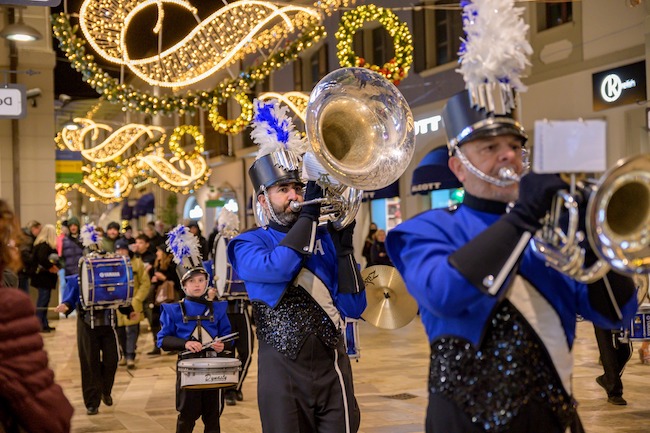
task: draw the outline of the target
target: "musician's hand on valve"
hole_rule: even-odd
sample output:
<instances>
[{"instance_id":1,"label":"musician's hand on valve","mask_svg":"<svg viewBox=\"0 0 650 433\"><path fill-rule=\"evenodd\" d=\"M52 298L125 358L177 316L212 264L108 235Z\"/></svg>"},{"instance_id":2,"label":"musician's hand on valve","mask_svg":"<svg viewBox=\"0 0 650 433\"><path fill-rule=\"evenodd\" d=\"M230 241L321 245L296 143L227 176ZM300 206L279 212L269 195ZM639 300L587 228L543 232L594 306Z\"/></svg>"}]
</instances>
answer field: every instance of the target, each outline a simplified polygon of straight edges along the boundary
<instances>
[{"instance_id":1,"label":"musician's hand on valve","mask_svg":"<svg viewBox=\"0 0 650 433\"><path fill-rule=\"evenodd\" d=\"M553 199L559 190L569 190L569 185L565 182L556 174L539 174L531 172L522 178L519 187L519 197L515 205L508 214L502 217L521 229L534 233L542 227L542 220L551 207Z\"/></svg>"},{"instance_id":2,"label":"musician's hand on valve","mask_svg":"<svg viewBox=\"0 0 650 433\"><path fill-rule=\"evenodd\" d=\"M314 181L308 181L305 192L304 200L309 201L314 199L323 198L323 189ZM315 221L320 217L320 203L316 203L314 204L302 206L300 215L308 217Z\"/></svg>"},{"instance_id":3,"label":"musician's hand on valve","mask_svg":"<svg viewBox=\"0 0 650 433\"><path fill-rule=\"evenodd\" d=\"M225 346L224 342L220 341L217 341L213 343L211 347L218 353L222 352L224 350Z\"/></svg>"},{"instance_id":4,"label":"musician's hand on valve","mask_svg":"<svg viewBox=\"0 0 650 433\"><path fill-rule=\"evenodd\" d=\"M197 341L187 341L185 344L185 348L190 351L194 353L196 353L200 352L203 348L203 344Z\"/></svg>"},{"instance_id":5,"label":"musician's hand on valve","mask_svg":"<svg viewBox=\"0 0 650 433\"><path fill-rule=\"evenodd\" d=\"M67 313L69 309L69 307L64 303L62 303L55 307L55 311L58 313Z\"/></svg>"}]
</instances>

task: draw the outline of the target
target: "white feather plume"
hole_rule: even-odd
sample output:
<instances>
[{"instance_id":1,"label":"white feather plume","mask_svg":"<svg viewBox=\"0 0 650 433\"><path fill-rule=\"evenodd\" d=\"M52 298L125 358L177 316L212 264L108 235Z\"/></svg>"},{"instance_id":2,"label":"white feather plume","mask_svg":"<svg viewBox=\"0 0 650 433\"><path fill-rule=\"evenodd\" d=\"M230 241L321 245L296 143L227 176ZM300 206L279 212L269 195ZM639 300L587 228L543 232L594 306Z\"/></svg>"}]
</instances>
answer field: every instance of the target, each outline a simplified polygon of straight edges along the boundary
<instances>
[{"instance_id":1,"label":"white feather plume","mask_svg":"<svg viewBox=\"0 0 650 433\"><path fill-rule=\"evenodd\" d=\"M101 238L98 233L94 224L92 223L86 223L81 229L79 234L82 245L87 248L93 248L97 247L98 243L100 242Z\"/></svg>"},{"instance_id":2,"label":"white feather plume","mask_svg":"<svg viewBox=\"0 0 650 433\"><path fill-rule=\"evenodd\" d=\"M514 0L475 0L470 2L463 0L463 26L466 36L459 52L461 65L458 70L463 76L468 89L487 83L497 83L508 84L514 89L521 92L526 90L526 86L522 83L520 78L525 69L530 63L528 58L533 52L532 48L526 37L529 27L520 16L525 9L514 7Z\"/></svg>"},{"instance_id":3,"label":"white feather plume","mask_svg":"<svg viewBox=\"0 0 650 433\"><path fill-rule=\"evenodd\" d=\"M226 237L232 237L239 233L239 219L237 214L225 208L223 208L218 218L218 229L221 234Z\"/></svg>"},{"instance_id":4,"label":"white feather plume","mask_svg":"<svg viewBox=\"0 0 650 433\"><path fill-rule=\"evenodd\" d=\"M181 225L179 225L168 232L166 243L173 255L175 263L189 269L202 266L202 258L200 253L198 240L194 234L190 232L188 227Z\"/></svg>"},{"instance_id":5,"label":"white feather plume","mask_svg":"<svg viewBox=\"0 0 650 433\"><path fill-rule=\"evenodd\" d=\"M257 158L279 150L284 150L293 152L295 156L299 156L307 150L307 144L296 130L292 120L287 114L289 110L288 107L280 106L278 99L273 99L265 101L254 99L254 116L252 122L253 129L251 133L251 138L259 147Z\"/></svg>"}]
</instances>

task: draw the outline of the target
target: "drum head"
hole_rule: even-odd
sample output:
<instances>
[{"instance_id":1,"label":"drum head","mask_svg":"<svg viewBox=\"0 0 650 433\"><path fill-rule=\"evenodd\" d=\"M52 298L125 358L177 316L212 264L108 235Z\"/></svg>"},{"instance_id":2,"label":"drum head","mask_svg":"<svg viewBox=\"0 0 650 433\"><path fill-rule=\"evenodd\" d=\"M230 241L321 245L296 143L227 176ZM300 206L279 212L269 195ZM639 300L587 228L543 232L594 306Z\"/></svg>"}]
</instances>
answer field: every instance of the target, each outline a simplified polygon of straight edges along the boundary
<instances>
[{"instance_id":1,"label":"drum head","mask_svg":"<svg viewBox=\"0 0 650 433\"><path fill-rule=\"evenodd\" d=\"M189 359L178 360L178 367L183 368L206 369L216 368L241 367L241 360L234 358L191 358Z\"/></svg>"},{"instance_id":2,"label":"drum head","mask_svg":"<svg viewBox=\"0 0 650 433\"><path fill-rule=\"evenodd\" d=\"M226 239L221 235L217 241L215 253L215 270L214 274L216 280L214 284L220 298L224 295L228 274L227 248Z\"/></svg>"}]
</instances>

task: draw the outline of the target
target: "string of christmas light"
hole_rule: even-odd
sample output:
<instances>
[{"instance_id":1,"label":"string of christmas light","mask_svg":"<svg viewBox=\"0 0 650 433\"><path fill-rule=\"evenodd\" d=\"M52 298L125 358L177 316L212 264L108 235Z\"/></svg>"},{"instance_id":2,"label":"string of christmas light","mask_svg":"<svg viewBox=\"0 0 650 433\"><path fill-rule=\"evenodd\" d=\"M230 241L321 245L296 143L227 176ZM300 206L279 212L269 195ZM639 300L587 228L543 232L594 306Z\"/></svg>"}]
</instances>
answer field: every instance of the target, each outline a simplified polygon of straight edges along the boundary
<instances>
[{"instance_id":1,"label":"string of christmas light","mask_svg":"<svg viewBox=\"0 0 650 433\"><path fill-rule=\"evenodd\" d=\"M413 61L412 53L413 51L412 36L406 23L401 22L395 14L388 9L377 7L373 3L355 8L343 14L338 30L335 35L337 41L337 56L341 67L350 67L355 66L368 68L381 74L396 85L406 77ZM393 39L395 56L382 66L367 63L364 59L356 55L353 48L353 36L366 22L379 21Z\"/></svg>"},{"instance_id":2,"label":"string of christmas light","mask_svg":"<svg viewBox=\"0 0 650 433\"><path fill-rule=\"evenodd\" d=\"M109 102L121 104L125 110L141 112L149 114L194 113L200 108L210 110L212 104L222 104L233 95L249 90L255 83L263 80L273 71L296 59L298 54L320 40L326 34L323 26L316 26L288 44L283 51L276 52L265 60L255 64L240 73L237 77L223 81L210 91L188 91L183 95L170 95L156 96L122 83L105 72L94 60L94 56L86 53L84 38L78 38L67 15L61 14L52 16L53 35L59 40L59 46L71 63L71 67L82 74L82 79L86 82Z\"/></svg>"},{"instance_id":3,"label":"string of christmas light","mask_svg":"<svg viewBox=\"0 0 650 433\"><path fill-rule=\"evenodd\" d=\"M238 102L241 108L241 114L236 119L228 120L219 114L217 104L213 104L208 114L208 118L216 132L223 134L236 135L245 129L252 119L253 115L253 104L247 94L242 92L233 96L233 99Z\"/></svg>"},{"instance_id":4,"label":"string of christmas light","mask_svg":"<svg viewBox=\"0 0 650 433\"><path fill-rule=\"evenodd\" d=\"M295 32L300 33L321 24L321 14L317 9L291 5L280 8L268 2L256 0L245 0L227 4L202 21L198 21L195 8L184 0L147 0L136 3L128 0L85 0L80 10L79 23L85 38L101 57L111 62L124 65L136 75L152 86L179 88L193 84L206 78L225 67L256 51L272 47ZM198 25L174 45L155 55L138 59L131 59L125 40L130 24L142 10L152 5L158 5L159 17L155 30L161 31L161 15L165 2L182 7L195 16Z\"/></svg>"}]
</instances>

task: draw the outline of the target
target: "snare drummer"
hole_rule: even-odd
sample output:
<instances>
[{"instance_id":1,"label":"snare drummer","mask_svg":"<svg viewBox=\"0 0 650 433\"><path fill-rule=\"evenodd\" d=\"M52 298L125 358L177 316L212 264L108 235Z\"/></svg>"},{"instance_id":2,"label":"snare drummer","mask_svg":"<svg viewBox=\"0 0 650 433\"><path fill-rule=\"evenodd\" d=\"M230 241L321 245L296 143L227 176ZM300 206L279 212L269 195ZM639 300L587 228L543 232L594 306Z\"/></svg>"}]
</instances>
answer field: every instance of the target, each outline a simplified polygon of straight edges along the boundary
<instances>
[{"instance_id":1,"label":"snare drummer","mask_svg":"<svg viewBox=\"0 0 650 433\"><path fill-rule=\"evenodd\" d=\"M178 263L177 270L182 273L180 277L181 285L186 297L178 303L162 304L160 320L162 327L158 335L158 345L162 350L180 352L179 359L215 357L224 350L224 343L219 341L204 349L204 345L208 344L218 337L228 335L232 330L226 314L227 303L208 301L205 296L208 289L208 273L201 265L201 256L183 257L183 252L192 249L176 248L172 245L172 251ZM201 417L205 426L204 432L209 433L220 432L220 416L223 409L223 394L221 389L183 389L180 385L180 373L177 372L176 391L176 407L178 414L176 433L192 433L197 418ZM170 232L170 237L178 234L182 235L184 227L180 226ZM195 237L189 233L189 242L196 242ZM182 355L182 351L191 351L190 355Z\"/></svg>"}]
</instances>

